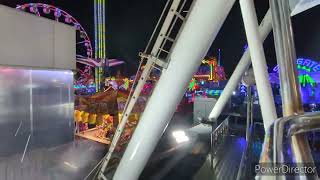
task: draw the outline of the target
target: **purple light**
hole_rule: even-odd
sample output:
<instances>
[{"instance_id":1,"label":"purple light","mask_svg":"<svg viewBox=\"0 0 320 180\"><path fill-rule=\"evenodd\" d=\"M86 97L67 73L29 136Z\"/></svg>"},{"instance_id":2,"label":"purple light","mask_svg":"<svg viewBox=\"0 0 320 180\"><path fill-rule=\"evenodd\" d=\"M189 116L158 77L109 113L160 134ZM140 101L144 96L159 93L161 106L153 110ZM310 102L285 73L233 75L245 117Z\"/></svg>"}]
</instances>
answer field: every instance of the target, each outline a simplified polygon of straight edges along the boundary
<instances>
[{"instance_id":1,"label":"purple light","mask_svg":"<svg viewBox=\"0 0 320 180\"><path fill-rule=\"evenodd\" d=\"M43 13L47 14L51 13L50 12L49 6L48 8L45 4L43 7Z\"/></svg>"},{"instance_id":2,"label":"purple light","mask_svg":"<svg viewBox=\"0 0 320 180\"><path fill-rule=\"evenodd\" d=\"M75 22L74 27L78 30L80 30L80 24L76 23Z\"/></svg>"},{"instance_id":3,"label":"purple light","mask_svg":"<svg viewBox=\"0 0 320 180\"><path fill-rule=\"evenodd\" d=\"M56 9L54 13L54 15L57 19L58 18L61 16L61 10L57 8Z\"/></svg>"},{"instance_id":4,"label":"purple light","mask_svg":"<svg viewBox=\"0 0 320 180\"><path fill-rule=\"evenodd\" d=\"M240 149L244 149L247 143L246 144L246 139L242 137L241 138L237 138L237 142L239 146Z\"/></svg>"},{"instance_id":5,"label":"purple light","mask_svg":"<svg viewBox=\"0 0 320 180\"><path fill-rule=\"evenodd\" d=\"M35 13L37 13L37 7L36 6L32 6L29 8L30 12Z\"/></svg>"},{"instance_id":6,"label":"purple light","mask_svg":"<svg viewBox=\"0 0 320 180\"><path fill-rule=\"evenodd\" d=\"M71 23L72 21L72 19L68 16L65 17L65 22L67 23Z\"/></svg>"}]
</instances>

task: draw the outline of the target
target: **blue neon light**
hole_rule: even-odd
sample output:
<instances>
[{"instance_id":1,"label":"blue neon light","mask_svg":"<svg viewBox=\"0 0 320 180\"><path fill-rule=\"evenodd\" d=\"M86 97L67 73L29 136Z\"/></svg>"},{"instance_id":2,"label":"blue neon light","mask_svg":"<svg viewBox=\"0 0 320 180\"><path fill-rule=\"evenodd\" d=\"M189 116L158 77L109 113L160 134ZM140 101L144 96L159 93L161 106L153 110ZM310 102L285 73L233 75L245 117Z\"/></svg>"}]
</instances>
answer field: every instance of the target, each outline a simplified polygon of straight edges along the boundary
<instances>
[{"instance_id":1,"label":"blue neon light","mask_svg":"<svg viewBox=\"0 0 320 180\"><path fill-rule=\"evenodd\" d=\"M296 63L299 70L301 70L309 72L320 72L320 63L316 61L310 59L304 58L298 58ZM278 65L273 68L274 73L275 72L278 72L278 67L279 69Z\"/></svg>"}]
</instances>

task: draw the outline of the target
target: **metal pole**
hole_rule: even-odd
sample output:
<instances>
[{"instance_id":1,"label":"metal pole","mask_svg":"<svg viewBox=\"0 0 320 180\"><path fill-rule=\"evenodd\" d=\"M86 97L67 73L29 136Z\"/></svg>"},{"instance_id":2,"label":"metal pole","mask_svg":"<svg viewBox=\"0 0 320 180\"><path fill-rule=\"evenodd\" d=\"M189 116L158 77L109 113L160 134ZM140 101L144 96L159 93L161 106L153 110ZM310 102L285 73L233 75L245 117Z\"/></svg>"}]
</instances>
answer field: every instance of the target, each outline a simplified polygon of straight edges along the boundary
<instances>
[{"instance_id":1,"label":"metal pole","mask_svg":"<svg viewBox=\"0 0 320 180\"><path fill-rule=\"evenodd\" d=\"M251 93L250 104L251 111L250 114L250 123L252 126L253 127L254 127L253 112L254 112L253 107L254 103L253 105L254 101L254 99ZM252 86L251 88L253 88Z\"/></svg>"},{"instance_id":2,"label":"metal pole","mask_svg":"<svg viewBox=\"0 0 320 180\"><path fill-rule=\"evenodd\" d=\"M239 62L237 66L225 87L223 91L215 105L212 110L209 116L209 119L214 120L216 120L220 115L222 111L232 95L232 93L236 88L241 79L242 76L248 68L250 66L251 62L249 51L249 49L247 49L244 53ZM260 36L262 40L265 40L269 33L271 32L272 28L272 22L270 9L266 14L259 27ZM211 133L211 127L200 124L192 128L191 130L201 134L207 134Z\"/></svg>"},{"instance_id":3,"label":"metal pole","mask_svg":"<svg viewBox=\"0 0 320 180\"><path fill-rule=\"evenodd\" d=\"M246 136L247 144L249 139L250 133L250 127L251 113L252 112L251 105L251 97L252 99L251 95L252 97L251 92L251 87L249 84L247 87L247 117L246 132Z\"/></svg>"},{"instance_id":4,"label":"metal pole","mask_svg":"<svg viewBox=\"0 0 320 180\"><path fill-rule=\"evenodd\" d=\"M277 117L274 100L269 80L269 73L268 75L266 60L262 43L261 39L259 35L258 27L258 23L255 9L254 4L252 0L240 0L240 5L247 37L248 43L250 49L250 53L252 60L252 64L255 76L256 84L259 96L260 102L261 111L263 119L264 124L264 128L266 131Z\"/></svg>"},{"instance_id":5,"label":"metal pole","mask_svg":"<svg viewBox=\"0 0 320 180\"><path fill-rule=\"evenodd\" d=\"M302 114L304 113L301 100L299 83L297 77L296 58L291 24L288 1L287 0L279 1L270 0L270 3L273 20L273 26L275 27L273 31L274 35L274 40L277 58L277 62L279 66L279 72L281 93L283 109L283 116L290 116L296 114Z\"/></svg>"},{"instance_id":6,"label":"metal pole","mask_svg":"<svg viewBox=\"0 0 320 180\"><path fill-rule=\"evenodd\" d=\"M170 56L170 62L167 69L162 74L148 102L137 127L113 178L115 180L137 180L139 176L167 126L175 111L177 105L180 101L192 76L197 69L212 43L236 0L196 0L193 4L174 47ZM167 89L171 89L170 93Z\"/></svg>"},{"instance_id":7,"label":"metal pole","mask_svg":"<svg viewBox=\"0 0 320 180\"><path fill-rule=\"evenodd\" d=\"M284 0L280 1L276 0L270 0L270 5L272 13L273 20L275 49L276 49L277 60L279 67L280 84L282 101L283 113L284 117L305 113L304 112L302 105L301 97L300 92L300 88L297 77L298 73L296 67L296 58L293 35L291 23L289 4L288 0ZM291 142L292 150L294 156L297 163L309 163L313 164L313 160L309 146L308 142L303 134L292 136Z\"/></svg>"},{"instance_id":8,"label":"metal pole","mask_svg":"<svg viewBox=\"0 0 320 180\"><path fill-rule=\"evenodd\" d=\"M96 60L98 57L98 31L97 27L98 29L97 14L97 0L94 0L94 24L95 42L94 47L95 51L94 56Z\"/></svg>"}]
</instances>

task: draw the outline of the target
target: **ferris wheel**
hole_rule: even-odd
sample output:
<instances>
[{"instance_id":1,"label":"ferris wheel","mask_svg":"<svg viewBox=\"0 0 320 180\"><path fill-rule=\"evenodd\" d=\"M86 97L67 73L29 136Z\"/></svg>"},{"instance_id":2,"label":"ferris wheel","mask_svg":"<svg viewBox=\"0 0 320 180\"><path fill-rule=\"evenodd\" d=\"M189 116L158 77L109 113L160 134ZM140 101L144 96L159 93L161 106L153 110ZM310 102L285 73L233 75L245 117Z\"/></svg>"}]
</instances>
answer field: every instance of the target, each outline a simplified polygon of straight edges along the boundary
<instances>
[{"instance_id":1,"label":"ferris wheel","mask_svg":"<svg viewBox=\"0 0 320 180\"><path fill-rule=\"evenodd\" d=\"M89 37L87 33L81 25L75 18L65 11L54 6L46 4L38 3L27 3L29 4L17 5L16 9L35 14L38 16L46 17L51 19L55 19L57 21L74 26L76 28L77 34L77 39L76 37L77 43L77 58L89 58L91 59L93 55L93 51L92 44Z\"/></svg>"},{"instance_id":2,"label":"ferris wheel","mask_svg":"<svg viewBox=\"0 0 320 180\"><path fill-rule=\"evenodd\" d=\"M29 4L17 5L16 9L34 14L38 16L44 17L58 21L75 27L76 31L76 55L77 63L81 63L84 70L79 70L79 80L84 81L90 81L91 77L93 80L93 76L90 68L96 65L92 62L96 62L92 59L93 55L93 50L91 41L87 33L80 23L71 15L65 11L55 6L41 3L27 3ZM87 82L80 83L86 84Z\"/></svg>"}]
</instances>

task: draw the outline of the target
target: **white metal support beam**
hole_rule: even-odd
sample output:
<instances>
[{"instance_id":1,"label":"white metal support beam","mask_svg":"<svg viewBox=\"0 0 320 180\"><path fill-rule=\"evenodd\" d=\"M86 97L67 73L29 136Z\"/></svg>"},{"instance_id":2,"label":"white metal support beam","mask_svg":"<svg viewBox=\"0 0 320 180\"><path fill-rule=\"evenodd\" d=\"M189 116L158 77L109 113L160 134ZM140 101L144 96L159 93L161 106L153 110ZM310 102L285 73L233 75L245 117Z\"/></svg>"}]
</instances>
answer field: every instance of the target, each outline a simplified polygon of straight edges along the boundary
<instances>
[{"instance_id":1,"label":"white metal support beam","mask_svg":"<svg viewBox=\"0 0 320 180\"><path fill-rule=\"evenodd\" d=\"M166 15L158 36L149 55L143 53L139 53L139 55L142 59L141 64L143 59L147 59L146 64L141 76L138 80L137 86L135 88L132 95L130 91L130 94L128 100L125 106L122 118L120 123L118 126L108 152L106 156L102 161L101 170L100 168L98 179L106 179L104 174L110 160L119 140L127 122L130 115L149 76L155 64L156 64L162 68L167 68L167 63L155 57L161 50L160 46L161 47L165 40L170 28L170 24L174 25L174 17L177 10L182 0L173 0L169 10L168 14ZM161 20L165 15L164 13L169 4L170 4L171 0L168 1L157 25L152 35L151 39L152 39L156 31ZM151 40L150 40L147 46L146 51L147 51L150 44ZM139 72L142 64L139 65L138 72Z\"/></svg>"},{"instance_id":2,"label":"white metal support beam","mask_svg":"<svg viewBox=\"0 0 320 180\"><path fill-rule=\"evenodd\" d=\"M229 100L232 95L232 93L236 88L240 81L242 76L246 70L247 70L251 63L251 61L249 51L249 47L245 52L240 60L238 65L234 71L227 84L218 100L209 116L210 119L217 119L221 113L224 107ZM271 15L270 10L268 10L259 28L260 38L264 41L272 29L272 19Z\"/></svg>"},{"instance_id":3,"label":"white metal support beam","mask_svg":"<svg viewBox=\"0 0 320 180\"><path fill-rule=\"evenodd\" d=\"M225 87L223 91L212 110L209 116L209 119L213 120L213 121L218 118L223 110L223 109L231 97L233 92L236 88L240 81L242 76L248 68L250 66L251 62L249 50L249 48L248 48L243 55ZM272 19L270 9L266 14L259 27L260 36L263 41L267 38L272 29ZM200 134L207 134L211 133L212 129L210 126L206 126L206 125L201 124L191 128L191 130Z\"/></svg>"},{"instance_id":4,"label":"white metal support beam","mask_svg":"<svg viewBox=\"0 0 320 180\"><path fill-rule=\"evenodd\" d=\"M265 129L268 129L269 127L277 117L276 112L274 100L268 75L266 60L263 47L258 28L258 23L255 9L254 5L253 0L240 0L240 5L244 23L249 49L250 47L250 53L252 60L252 64L255 76L257 88L259 96L260 105Z\"/></svg>"},{"instance_id":5,"label":"white metal support beam","mask_svg":"<svg viewBox=\"0 0 320 180\"><path fill-rule=\"evenodd\" d=\"M177 105L180 101L192 76L197 69L219 31L233 5L236 0L195 0L191 8L174 47L170 56L170 62L167 69L162 74L144 111L137 127L113 178L115 180L134 180L138 179L148 160L175 111Z\"/></svg>"}]
</instances>

